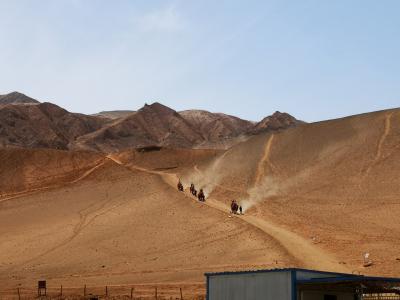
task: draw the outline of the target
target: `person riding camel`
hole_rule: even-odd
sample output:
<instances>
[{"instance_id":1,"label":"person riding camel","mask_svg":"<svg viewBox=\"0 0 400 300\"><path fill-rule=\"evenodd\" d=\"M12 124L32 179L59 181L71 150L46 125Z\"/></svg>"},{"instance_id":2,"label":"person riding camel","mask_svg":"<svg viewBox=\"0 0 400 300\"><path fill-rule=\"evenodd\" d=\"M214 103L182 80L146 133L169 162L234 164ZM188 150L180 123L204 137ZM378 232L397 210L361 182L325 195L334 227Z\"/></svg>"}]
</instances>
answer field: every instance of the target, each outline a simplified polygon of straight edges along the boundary
<instances>
[{"instance_id":1,"label":"person riding camel","mask_svg":"<svg viewBox=\"0 0 400 300\"><path fill-rule=\"evenodd\" d=\"M177 187L179 191L183 191L184 189L183 185L179 179L177 186Z\"/></svg>"},{"instance_id":2,"label":"person riding camel","mask_svg":"<svg viewBox=\"0 0 400 300\"><path fill-rule=\"evenodd\" d=\"M194 192L195 188L193 183L191 183L190 188L190 193L193 194L194 194Z\"/></svg>"},{"instance_id":3,"label":"person riding camel","mask_svg":"<svg viewBox=\"0 0 400 300\"><path fill-rule=\"evenodd\" d=\"M231 205L231 213L236 214L237 214L238 209L238 205L236 201L237 200L232 200Z\"/></svg>"},{"instance_id":4,"label":"person riding camel","mask_svg":"<svg viewBox=\"0 0 400 300\"><path fill-rule=\"evenodd\" d=\"M200 189L198 196L199 201L200 201L204 202L205 200L205 196L203 190L204 189Z\"/></svg>"}]
</instances>

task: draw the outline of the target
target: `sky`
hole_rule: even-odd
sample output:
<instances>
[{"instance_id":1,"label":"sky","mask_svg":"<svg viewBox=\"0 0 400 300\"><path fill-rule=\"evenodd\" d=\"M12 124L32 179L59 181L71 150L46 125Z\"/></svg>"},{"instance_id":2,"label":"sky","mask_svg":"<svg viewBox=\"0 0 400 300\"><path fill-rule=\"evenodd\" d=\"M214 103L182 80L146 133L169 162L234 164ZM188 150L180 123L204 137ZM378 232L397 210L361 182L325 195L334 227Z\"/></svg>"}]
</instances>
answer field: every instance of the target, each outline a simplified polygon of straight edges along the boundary
<instances>
[{"instance_id":1,"label":"sky","mask_svg":"<svg viewBox=\"0 0 400 300\"><path fill-rule=\"evenodd\" d=\"M302 120L311 122L400 106L400 0L276 0L195 0L0 0L0 94L18 91L41 101L52 102L74 112L91 113L106 110L137 110L146 103L159 102L177 110L200 109L231 114L250 120L257 121L277 110L287 112Z\"/></svg>"}]
</instances>

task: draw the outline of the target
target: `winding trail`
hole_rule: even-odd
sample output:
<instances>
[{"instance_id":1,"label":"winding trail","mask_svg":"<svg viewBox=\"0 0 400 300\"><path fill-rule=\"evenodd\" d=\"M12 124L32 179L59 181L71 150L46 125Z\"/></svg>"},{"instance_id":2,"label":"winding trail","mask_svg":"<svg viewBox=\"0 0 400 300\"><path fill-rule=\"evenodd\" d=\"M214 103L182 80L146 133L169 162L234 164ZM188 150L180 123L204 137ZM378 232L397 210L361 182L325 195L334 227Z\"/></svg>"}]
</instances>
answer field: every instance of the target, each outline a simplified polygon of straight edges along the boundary
<instances>
[{"instance_id":1,"label":"winding trail","mask_svg":"<svg viewBox=\"0 0 400 300\"><path fill-rule=\"evenodd\" d=\"M266 220L256 216L250 215L236 215L234 216L259 229L277 241L286 251L306 268L342 272L348 272L349 270L344 266L339 264L337 260L316 246L311 242L295 233L274 224ZM215 209L217 209L225 213L229 211L228 206L214 199L207 199L205 204Z\"/></svg>"},{"instance_id":2,"label":"winding trail","mask_svg":"<svg viewBox=\"0 0 400 300\"><path fill-rule=\"evenodd\" d=\"M234 218L238 218L243 221L260 230L277 241L287 252L291 256L297 260L302 266L308 268L342 272L350 271L344 266L339 264L335 259L316 246L310 241L291 231L262 218L252 215L233 215ZM106 208L106 204L110 204L110 199L106 198L100 203L87 207L80 212L80 219L74 228L72 234L63 241L36 257L23 263L30 262L59 248L70 242L87 226L96 218L114 207ZM75 183L84 179L101 167L109 160L117 164L132 170L136 170L160 176L165 183L175 190L178 178L177 174L160 171L149 170L139 166L133 165L126 165L113 155L110 154L70 183ZM264 175L264 164L269 161L269 155L274 136L272 134L266 145L263 157L259 164L257 172L257 181L261 180ZM230 208L226 204L213 198L208 198L204 204L225 214L229 215ZM390 118L385 129L385 134L379 143L381 147L390 129ZM184 195L193 201L198 201L185 192ZM381 156L380 151L376 151L379 158ZM197 167L196 172L201 172ZM4 201L10 198L0 200Z\"/></svg>"},{"instance_id":3,"label":"winding trail","mask_svg":"<svg viewBox=\"0 0 400 300\"><path fill-rule=\"evenodd\" d=\"M393 112L386 114L385 121L385 123L384 130L379 140L377 147L375 156L372 162L365 171L364 174L363 179L368 175L373 167L374 166L381 160L382 156L382 148L391 130L391 120L393 113Z\"/></svg>"},{"instance_id":4,"label":"winding trail","mask_svg":"<svg viewBox=\"0 0 400 300\"><path fill-rule=\"evenodd\" d=\"M98 162L91 168L89 169L80 176L77 178L69 182L66 182L62 184L57 184L49 186L46 186L38 188L30 189L14 193L9 194L5 194L0 197L0 203L3 202L17 198L18 198L30 195L49 190L65 186L65 185L72 184L76 183L84 179L94 172L97 169L104 165L109 157L102 159Z\"/></svg>"},{"instance_id":5,"label":"winding trail","mask_svg":"<svg viewBox=\"0 0 400 300\"><path fill-rule=\"evenodd\" d=\"M272 144L274 139L274 134L271 134L271 135L267 142L265 146L263 155L257 167L257 170L255 180L255 184L253 185L258 185L261 181L262 179L265 175L265 164L266 162L269 166L271 164L269 160L270 153Z\"/></svg>"},{"instance_id":6,"label":"winding trail","mask_svg":"<svg viewBox=\"0 0 400 300\"><path fill-rule=\"evenodd\" d=\"M387 114L385 120L385 126L384 131L379 141L376 153L375 160L376 161L378 161L382 156L382 147L386 139L390 132L391 128L391 120L393 113L392 111L391 113Z\"/></svg>"},{"instance_id":7,"label":"winding trail","mask_svg":"<svg viewBox=\"0 0 400 300\"><path fill-rule=\"evenodd\" d=\"M266 234L274 239L287 251L289 255L293 257L306 268L317 269L329 271L344 272L349 272L349 269L339 263L336 259L313 244L312 242L289 230L281 227L259 217L252 215L233 215L233 216L245 222L262 231ZM173 173L168 173L160 171L154 171L136 166L129 166L135 169L149 173L158 175L169 185L174 189L178 178L177 174ZM203 204L229 215L230 208L222 202L212 198L208 198ZM272 142L273 136L268 141L263 161L268 160L268 156ZM184 195L194 201L198 201L190 195L185 192ZM122 164L117 158L108 157L117 163ZM198 168L197 172L201 172Z\"/></svg>"},{"instance_id":8,"label":"winding trail","mask_svg":"<svg viewBox=\"0 0 400 300\"><path fill-rule=\"evenodd\" d=\"M102 166L106 163L106 159L103 159L102 161L90 169L88 170L79 177L76 179L70 182L70 184L71 184L75 183L84 179L94 172L94 171Z\"/></svg>"}]
</instances>

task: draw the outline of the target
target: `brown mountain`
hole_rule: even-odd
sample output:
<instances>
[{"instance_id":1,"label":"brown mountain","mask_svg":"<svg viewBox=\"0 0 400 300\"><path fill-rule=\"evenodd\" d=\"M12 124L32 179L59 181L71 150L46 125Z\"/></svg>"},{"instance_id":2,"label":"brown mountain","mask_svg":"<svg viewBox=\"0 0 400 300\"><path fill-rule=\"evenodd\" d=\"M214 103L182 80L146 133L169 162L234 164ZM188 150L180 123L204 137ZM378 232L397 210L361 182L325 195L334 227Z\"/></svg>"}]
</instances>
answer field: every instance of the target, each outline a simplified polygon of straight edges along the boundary
<instances>
[{"instance_id":1,"label":"brown mountain","mask_svg":"<svg viewBox=\"0 0 400 300\"><path fill-rule=\"evenodd\" d=\"M41 148L68 149L70 143L74 141L77 137L88 133L98 129L108 122L103 118L71 113L51 103L37 103L33 105L18 104L6 105L0 107L0 145L5 146L14 146L30 148Z\"/></svg>"},{"instance_id":2,"label":"brown mountain","mask_svg":"<svg viewBox=\"0 0 400 300\"><path fill-rule=\"evenodd\" d=\"M249 131L254 125L252 122L245 120L232 116L220 113L212 113L207 111L201 110L187 110L179 113L182 117L194 126L201 132L204 139L209 142L218 142L224 139L234 138L243 134Z\"/></svg>"},{"instance_id":3,"label":"brown mountain","mask_svg":"<svg viewBox=\"0 0 400 300\"><path fill-rule=\"evenodd\" d=\"M131 111L116 111L102 112L96 115L88 115L72 113L56 105L47 102L41 103L20 93L14 92L0 97L0 146L9 146L31 148L74 149L80 149L107 152L113 152L131 148L138 148L152 146L179 148L196 148L225 149L238 142L245 140L249 136L263 131L283 129L297 125L299 121L287 114L278 112L258 123L254 123L232 116L220 113L212 113L200 110L188 110L179 113L159 103L147 104L137 112Z\"/></svg>"},{"instance_id":4,"label":"brown mountain","mask_svg":"<svg viewBox=\"0 0 400 300\"><path fill-rule=\"evenodd\" d=\"M111 152L123 149L135 147L143 147L155 145L161 146L182 147L187 148L202 142L203 138L199 131L179 114L175 111L159 103L155 103L150 105L146 105L135 113L104 127L97 131L81 137L75 143L75 148L94 149L106 152Z\"/></svg>"},{"instance_id":5,"label":"brown mountain","mask_svg":"<svg viewBox=\"0 0 400 300\"><path fill-rule=\"evenodd\" d=\"M255 123L232 116L219 113L212 113L200 110L188 110L179 113L159 103L155 103L150 105L146 105L140 110L110 124L97 131L78 138L74 144L74 149L92 149L105 152L114 152L129 148L136 148L152 146L179 148L226 148L231 146L251 134L269 130L276 130L295 126L299 121L287 114L275 113L269 120L262 123Z\"/></svg>"},{"instance_id":6,"label":"brown mountain","mask_svg":"<svg viewBox=\"0 0 400 300\"><path fill-rule=\"evenodd\" d=\"M111 119L116 119L126 117L131 114L135 112L136 111L128 110L116 110L112 111L102 111L92 115L94 116L98 116Z\"/></svg>"},{"instance_id":7,"label":"brown mountain","mask_svg":"<svg viewBox=\"0 0 400 300\"><path fill-rule=\"evenodd\" d=\"M249 131L250 132L255 133L259 133L269 131L274 131L278 130L285 129L296 126L304 122L298 120L289 114L287 113L282 113L278 111L276 111L273 115L265 117L264 119L254 125Z\"/></svg>"},{"instance_id":8,"label":"brown mountain","mask_svg":"<svg viewBox=\"0 0 400 300\"><path fill-rule=\"evenodd\" d=\"M16 286L31 287L21 289L27 298L34 298L34 283L44 275L55 286L66 285L64 297L82 292L82 283L86 284L91 294L104 294L104 287L109 284L113 297L128 295L135 282L135 297L152 297L156 283L159 294L169 292L166 297L179 298L179 287L183 287L185 299L192 299L187 283L204 282L204 272L296 267L339 272L394 276L399 274L400 225L398 221L400 212L400 109L394 109L293 127L288 129L254 135L225 151L182 149L163 149L149 152L132 150L111 155L73 151L10 149L0 150L0 241L0 259L1 263L0 288L4 299L16 298ZM200 202L187 191L191 182L206 192L206 202ZM243 215L230 214L229 203L235 198L245 210ZM371 266L363 267L363 255L370 252ZM186 188L182 193L175 188L179 177ZM166 283L175 284L173 288L165 288ZM182 120L167 113L171 120Z\"/></svg>"},{"instance_id":9,"label":"brown mountain","mask_svg":"<svg viewBox=\"0 0 400 300\"><path fill-rule=\"evenodd\" d=\"M13 92L11 93L3 95L0 95L0 105L13 104L36 104L40 102L23 94L18 92Z\"/></svg>"}]
</instances>

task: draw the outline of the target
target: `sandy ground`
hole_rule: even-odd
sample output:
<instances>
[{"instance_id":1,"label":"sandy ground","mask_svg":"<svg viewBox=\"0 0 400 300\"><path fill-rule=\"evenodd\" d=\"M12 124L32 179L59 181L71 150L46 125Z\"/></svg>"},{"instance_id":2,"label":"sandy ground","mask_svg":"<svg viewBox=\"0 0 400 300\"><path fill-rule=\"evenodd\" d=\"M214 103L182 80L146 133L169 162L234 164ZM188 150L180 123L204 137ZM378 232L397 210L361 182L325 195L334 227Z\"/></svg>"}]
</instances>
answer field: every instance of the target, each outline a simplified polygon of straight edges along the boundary
<instances>
[{"instance_id":1,"label":"sandy ground","mask_svg":"<svg viewBox=\"0 0 400 300\"><path fill-rule=\"evenodd\" d=\"M192 283L204 282L203 272L231 269L249 269L263 267L267 268L292 264L291 259L273 238L237 218L230 218L228 214L204 205L189 197L167 184L160 175L124 167L110 160L80 181L66 187L0 202L1 237L0 270L0 288L7 289L20 286L33 287L38 278L44 278L53 286L81 286L85 284L93 286L116 285L179 283L183 286Z\"/></svg>"},{"instance_id":2,"label":"sandy ground","mask_svg":"<svg viewBox=\"0 0 400 300\"><path fill-rule=\"evenodd\" d=\"M93 158L90 165L78 164L68 178L39 191L4 195L0 200L0 293L19 287L34 287L38 278L46 278L51 286L87 287L122 286L125 294L132 285L145 284L151 291L157 284L175 292L182 287L193 296L204 294L204 272L268 268L297 267L377 275L400 276L400 226L398 220L400 209L399 193L400 189L400 111L392 110L337 120L305 125L278 133L258 135L225 151L193 150L166 150L138 153L133 151ZM192 182L206 191L207 201L201 204L186 191L182 193L175 190L178 177L187 186ZM244 216L229 215L229 204L232 199L238 200L245 210ZM368 268L362 267L363 255L368 252L374 264Z\"/></svg>"}]
</instances>

